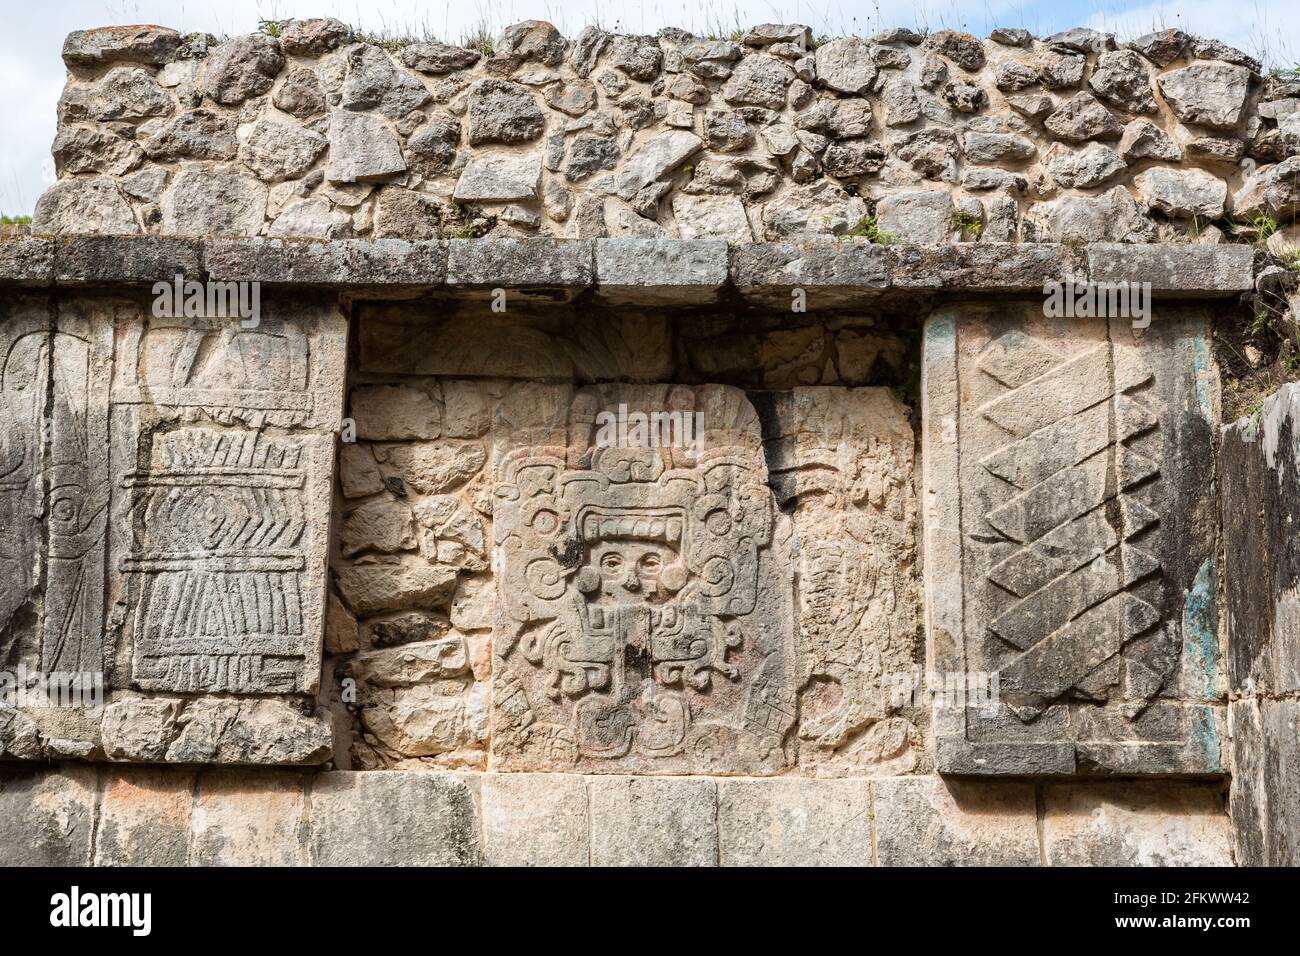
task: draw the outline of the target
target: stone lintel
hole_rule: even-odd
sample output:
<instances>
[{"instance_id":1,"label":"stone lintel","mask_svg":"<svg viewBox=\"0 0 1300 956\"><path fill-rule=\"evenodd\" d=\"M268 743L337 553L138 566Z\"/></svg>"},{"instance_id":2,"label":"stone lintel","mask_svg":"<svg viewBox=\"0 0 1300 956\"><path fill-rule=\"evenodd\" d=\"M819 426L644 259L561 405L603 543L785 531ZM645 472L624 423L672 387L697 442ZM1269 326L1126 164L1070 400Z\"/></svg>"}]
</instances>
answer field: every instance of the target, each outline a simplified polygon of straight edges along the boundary
<instances>
[{"instance_id":1,"label":"stone lintel","mask_svg":"<svg viewBox=\"0 0 1300 956\"><path fill-rule=\"evenodd\" d=\"M1150 282L1152 294L1163 299L1230 297L1254 288L1255 250L1245 245L989 243L932 246L905 244L883 246L857 242L762 243L731 245L717 240L561 239L461 240L343 239L185 239L150 237L76 236L55 238L35 237L0 241L0 287L131 286L172 279L176 273L219 281L259 281L270 285L319 286L367 296L397 296L447 290L521 290L550 300L571 298L590 289L609 301L696 304L731 291L757 303L787 305L795 288L807 292L810 306L846 304L889 293L988 295L1041 293L1044 282Z\"/></svg>"}]
</instances>

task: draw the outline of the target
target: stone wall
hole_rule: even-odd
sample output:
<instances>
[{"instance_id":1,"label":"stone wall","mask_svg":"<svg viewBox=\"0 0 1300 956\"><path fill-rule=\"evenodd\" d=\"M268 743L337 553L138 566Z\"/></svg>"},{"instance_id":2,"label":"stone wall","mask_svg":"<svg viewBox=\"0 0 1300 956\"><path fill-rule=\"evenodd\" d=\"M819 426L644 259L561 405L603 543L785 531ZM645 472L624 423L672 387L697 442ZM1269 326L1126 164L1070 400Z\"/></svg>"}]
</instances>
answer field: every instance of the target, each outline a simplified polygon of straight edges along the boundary
<instances>
[{"instance_id":1,"label":"stone wall","mask_svg":"<svg viewBox=\"0 0 1300 956\"><path fill-rule=\"evenodd\" d=\"M713 238L737 242L816 238L853 232L917 243L1035 241L1220 241L1230 221L1290 217L1300 206L1300 80L1294 72L1263 76L1259 62L1223 44L1170 29L1118 45L1112 36L1081 28L1038 40L1022 30L996 30L985 41L950 29L925 36L905 30L815 42L807 26L766 24L736 40L711 40L668 29L655 36L617 36L589 27L570 42L542 20L511 25L485 53L428 41L385 49L359 41L337 20L304 20L285 23L279 36L184 37L158 26L73 32L63 48L69 72L53 151L60 180L37 204L34 231L177 236L402 237L505 235Z\"/></svg>"},{"instance_id":2,"label":"stone wall","mask_svg":"<svg viewBox=\"0 0 1300 956\"><path fill-rule=\"evenodd\" d=\"M1300 822L1297 818L1297 696L1300 686L1296 665L1298 556L1295 523L1300 442L1297 420L1300 389L1288 384L1266 401L1259 415L1244 419L1223 430L1223 518L1226 550L1236 568L1227 578L1230 703L1235 768L1232 807L1237 859L1251 865L1289 866L1300 860Z\"/></svg>"},{"instance_id":3,"label":"stone wall","mask_svg":"<svg viewBox=\"0 0 1300 956\"><path fill-rule=\"evenodd\" d=\"M1083 30L1039 41L1015 31L812 41L805 28L757 27L740 42L584 34L570 44L538 21L507 28L491 55L429 43L380 50L330 20L219 43L145 26L71 34L56 153L62 179L41 199L31 237L0 240L0 667L7 691L52 671L101 675L103 708L0 702L0 860L25 863L1096 864L1291 862L1294 850L1294 570L1289 564L1293 390L1278 393L1258 421L1221 428L1219 337L1266 288L1291 291L1287 263L1241 242L1229 215L1295 216L1296 89L1226 47L1170 31L1123 45ZM1149 283L1150 319L1048 316L1045 284ZM185 284L260 294L257 320L158 306ZM628 438L638 423L673 428L659 444Z\"/></svg>"}]
</instances>

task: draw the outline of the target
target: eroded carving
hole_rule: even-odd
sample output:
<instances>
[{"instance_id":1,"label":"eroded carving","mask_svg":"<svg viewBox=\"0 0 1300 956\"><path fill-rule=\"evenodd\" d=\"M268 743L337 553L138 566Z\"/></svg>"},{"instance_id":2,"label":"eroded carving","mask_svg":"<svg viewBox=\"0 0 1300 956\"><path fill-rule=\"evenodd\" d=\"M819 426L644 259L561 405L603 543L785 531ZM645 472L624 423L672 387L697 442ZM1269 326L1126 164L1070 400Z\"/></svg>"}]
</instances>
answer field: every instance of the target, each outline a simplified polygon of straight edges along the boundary
<instances>
[{"instance_id":1,"label":"eroded carving","mask_svg":"<svg viewBox=\"0 0 1300 956\"><path fill-rule=\"evenodd\" d=\"M739 391L717 387L682 388L586 389L574 398L568 418L567 446L515 447L507 436L495 435L501 455L494 497L494 563L498 594L493 751L510 767L556 768L775 771L784 765L783 739L794 719L788 576L781 552L788 532L772 502L754 409ZM596 447L595 412L622 403L633 409L687 408L705 413L705 448L693 458L680 448Z\"/></svg>"}]
</instances>

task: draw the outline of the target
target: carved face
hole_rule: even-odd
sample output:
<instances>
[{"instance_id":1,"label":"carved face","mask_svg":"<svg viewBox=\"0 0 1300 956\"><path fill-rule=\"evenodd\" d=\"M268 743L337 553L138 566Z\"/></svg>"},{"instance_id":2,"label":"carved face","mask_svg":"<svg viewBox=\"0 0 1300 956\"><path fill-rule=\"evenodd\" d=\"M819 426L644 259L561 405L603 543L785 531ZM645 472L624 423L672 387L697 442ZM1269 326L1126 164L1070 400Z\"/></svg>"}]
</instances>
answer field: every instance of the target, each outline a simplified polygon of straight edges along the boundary
<instances>
[{"instance_id":1,"label":"carved face","mask_svg":"<svg viewBox=\"0 0 1300 956\"><path fill-rule=\"evenodd\" d=\"M644 603L662 603L680 588L681 569L678 552L666 544L647 541L614 539L597 543L589 549L586 563L581 573L581 584L590 602L609 604Z\"/></svg>"}]
</instances>

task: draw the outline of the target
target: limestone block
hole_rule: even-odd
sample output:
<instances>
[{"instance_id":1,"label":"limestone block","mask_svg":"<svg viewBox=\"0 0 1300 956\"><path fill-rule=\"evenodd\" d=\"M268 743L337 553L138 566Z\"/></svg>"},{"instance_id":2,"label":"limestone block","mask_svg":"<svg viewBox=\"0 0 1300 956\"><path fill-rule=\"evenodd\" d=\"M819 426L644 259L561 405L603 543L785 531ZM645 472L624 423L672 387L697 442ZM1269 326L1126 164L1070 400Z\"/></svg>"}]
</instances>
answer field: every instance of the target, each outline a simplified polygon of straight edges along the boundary
<instances>
[{"instance_id":1,"label":"limestone block","mask_svg":"<svg viewBox=\"0 0 1300 956\"><path fill-rule=\"evenodd\" d=\"M490 866L587 866L590 854L587 787L583 777L565 774L491 773L480 777L483 830L483 861Z\"/></svg>"},{"instance_id":2,"label":"limestone block","mask_svg":"<svg viewBox=\"0 0 1300 956\"><path fill-rule=\"evenodd\" d=\"M99 804L98 823L96 830L94 865L99 866L184 866L188 861L188 847L194 774L167 770L116 769L106 772Z\"/></svg>"},{"instance_id":3,"label":"limestone block","mask_svg":"<svg viewBox=\"0 0 1300 956\"><path fill-rule=\"evenodd\" d=\"M866 781L815 781L793 778L763 780L721 779L718 783L718 830L720 866L872 866L872 820L869 785Z\"/></svg>"},{"instance_id":4,"label":"limestone block","mask_svg":"<svg viewBox=\"0 0 1300 956\"><path fill-rule=\"evenodd\" d=\"M765 452L777 505L792 518L799 546L794 570L799 583L796 610L799 627L799 764L804 773L837 776L873 768L912 769L920 736L907 718L893 717L899 704L890 700L896 678L913 669L919 618L917 583L917 505L913 491L914 435L904 407L885 389L799 388L772 394L765 406Z\"/></svg>"},{"instance_id":5,"label":"limestone block","mask_svg":"<svg viewBox=\"0 0 1300 956\"><path fill-rule=\"evenodd\" d=\"M936 776L880 778L872 782L878 866L1037 866L1040 860L1033 785L1026 783L948 780Z\"/></svg>"},{"instance_id":6,"label":"limestone block","mask_svg":"<svg viewBox=\"0 0 1300 956\"><path fill-rule=\"evenodd\" d=\"M263 315L256 328L243 329L237 319L138 319L118 321L114 386L104 405L113 422L112 470L119 475L122 492L112 500L111 564L125 573L126 629L132 637L133 681L146 689L193 692L312 692L318 680L334 451L332 431L341 417L344 321L336 312L308 307L295 314ZM196 423L174 428L175 417L188 414ZM223 424L198 422L199 411ZM178 598L193 594L194 609Z\"/></svg>"},{"instance_id":7,"label":"limestone block","mask_svg":"<svg viewBox=\"0 0 1300 956\"><path fill-rule=\"evenodd\" d=\"M190 864L200 866L297 866L306 863L306 850L303 839L307 808L306 789L308 778L296 774L237 771L211 771L202 773L193 805L190 844Z\"/></svg>"},{"instance_id":8,"label":"limestone block","mask_svg":"<svg viewBox=\"0 0 1300 956\"><path fill-rule=\"evenodd\" d=\"M1230 827L1220 784L1186 784L1182 785L1124 782L1090 782L1079 784L1048 784L1044 792L1043 843L1046 863L1057 866L1232 866Z\"/></svg>"},{"instance_id":9,"label":"limestone block","mask_svg":"<svg viewBox=\"0 0 1300 956\"><path fill-rule=\"evenodd\" d=\"M1216 596L1215 511L1210 461L1218 411L1218 382L1204 312L1164 309L1144 331L1124 319L1048 320L1037 305L1016 310L972 308L936 314L927 323L923 367L928 668L936 673L998 677L997 702L953 700L934 710L938 770L973 774L1105 772L1161 774L1222 774L1223 691Z\"/></svg>"},{"instance_id":10,"label":"limestone block","mask_svg":"<svg viewBox=\"0 0 1300 956\"><path fill-rule=\"evenodd\" d=\"M313 866L465 866L479 863L480 852L474 796L467 782L453 775L419 772L369 771L323 773L313 781L307 831L308 860Z\"/></svg>"},{"instance_id":11,"label":"limestone block","mask_svg":"<svg viewBox=\"0 0 1300 956\"><path fill-rule=\"evenodd\" d=\"M59 768L11 766L0 768L0 866L84 866L90 864L96 800L96 770L92 767L63 767Z\"/></svg>"},{"instance_id":12,"label":"limestone block","mask_svg":"<svg viewBox=\"0 0 1300 956\"><path fill-rule=\"evenodd\" d=\"M762 450L759 418L741 391L725 387L593 386L572 396L558 445L507 424L495 430L494 572L497 587L492 744L495 767L524 770L774 773L788 765L782 742L795 714L795 667L786 523L775 507ZM596 424L602 411L617 414L619 407L657 419L676 409L677 437L669 448L603 446ZM684 441L683 424L702 428L697 443Z\"/></svg>"},{"instance_id":13,"label":"limestone block","mask_svg":"<svg viewBox=\"0 0 1300 956\"><path fill-rule=\"evenodd\" d=\"M590 780L591 864L596 866L717 866L718 840L716 783L711 779L662 777L658 778L616 776Z\"/></svg>"}]
</instances>

